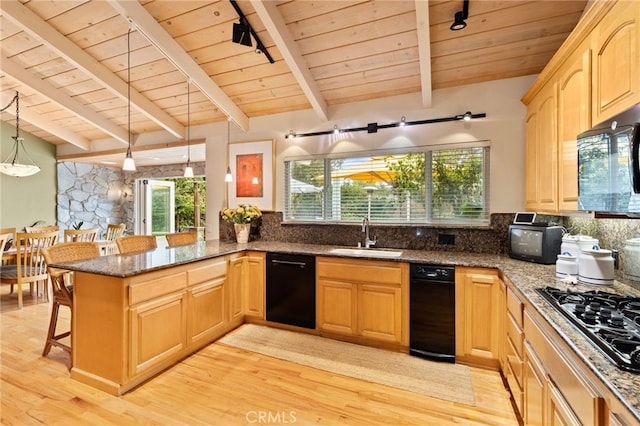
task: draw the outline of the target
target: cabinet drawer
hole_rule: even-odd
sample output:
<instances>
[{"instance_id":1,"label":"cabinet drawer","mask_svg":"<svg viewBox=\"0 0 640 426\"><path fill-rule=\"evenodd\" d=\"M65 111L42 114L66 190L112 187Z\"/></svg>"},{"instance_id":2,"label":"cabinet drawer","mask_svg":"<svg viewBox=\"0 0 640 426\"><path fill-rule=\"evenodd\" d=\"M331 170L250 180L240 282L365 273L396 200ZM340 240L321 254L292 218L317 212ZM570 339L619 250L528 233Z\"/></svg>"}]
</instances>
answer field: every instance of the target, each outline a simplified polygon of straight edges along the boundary
<instances>
[{"instance_id":1,"label":"cabinet drawer","mask_svg":"<svg viewBox=\"0 0 640 426\"><path fill-rule=\"evenodd\" d=\"M187 273L187 277L188 285L192 285L200 283L226 275L227 271L227 261L223 257L222 259L218 259L198 268L190 269Z\"/></svg>"},{"instance_id":2,"label":"cabinet drawer","mask_svg":"<svg viewBox=\"0 0 640 426\"><path fill-rule=\"evenodd\" d=\"M597 425L603 414L604 401L588 383L578 371L561 353L551 341L547 335L548 331L543 331L528 311L524 313L524 333L528 341L545 366L550 378L580 421L583 425Z\"/></svg>"},{"instance_id":3,"label":"cabinet drawer","mask_svg":"<svg viewBox=\"0 0 640 426\"><path fill-rule=\"evenodd\" d=\"M523 325L523 304L516 294L509 288L507 288L507 309L513 318L520 329L522 329Z\"/></svg>"},{"instance_id":4,"label":"cabinet drawer","mask_svg":"<svg viewBox=\"0 0 640 426\"><path fill-rule=\"evenodd\" d=\"M516 354L522 359L523 353L523 343L524 337L522 329L518 325L515 320L510 313L507 316L507 334L508 338L511 342L515 349Z\"/></svg>"},{"instance_id":5,"label":"cabinet drawer","mask_svg":"<svg viewBox=\"0 0 640 426\"><path fill-rule=\"evenodd\" d=\"M348 281L354 283L364 282L375 284L393 284L400 285L402 282L402 269L401 264L394 262L359 260L355 261L335 258L317 258L316 271L318 277Z\"/></svg>"},{"instance_id":6,"label":"cabinet drawer","mask_svg":"<svg viewBox=\"0 0 640 426\"><path fill-rule=\"evenodd\" d=\"M512 369L510 365L507 366L507 371L505 375L513 398L516 404L519 413L523 413L523 390L517 380L515 374Z\"/></svg>"},{"instance_id":7,"label":"cabinet drawer","mask_svg":"<svg viewBox=\"0 0 640 426\"><path fill-rule=\"evenodd\" d=\"M174 273L169 275L149 277L152 279L134 284L131 284L129 288L129 302L132 306L138 303L149 300L178 291L183 290L186 286L187 276L184 271L182 272Z\"/></svg>"},{"instance_id":8,"label":"cabinet drawer","mask_svg":"<svg viewBox=\"0 0 640 426\"><path fill-rule=\"evenodd\" d=\"M511 339L507 339L507 364L510 372L514 377L518 389L522 390L524 385L523 380L523 360L522 356L517 353L515 349L514 345ZM513 388L510 383L511 388Z\"/></svg>"}]
</instances>

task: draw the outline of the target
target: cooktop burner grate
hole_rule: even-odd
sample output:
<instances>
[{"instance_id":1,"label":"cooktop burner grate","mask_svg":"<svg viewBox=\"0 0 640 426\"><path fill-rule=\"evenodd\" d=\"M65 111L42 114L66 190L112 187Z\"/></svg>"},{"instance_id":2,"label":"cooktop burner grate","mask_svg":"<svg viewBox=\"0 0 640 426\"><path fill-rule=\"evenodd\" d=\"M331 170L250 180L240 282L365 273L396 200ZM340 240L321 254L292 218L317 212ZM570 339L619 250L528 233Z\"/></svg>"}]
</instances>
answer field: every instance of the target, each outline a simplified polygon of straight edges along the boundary
<instances>
[{"instance_id":1,"label":"cooktop burner grate","mask_svg":"<svg viewBox=\"0 0 640 426\"><path fill-rule=\"evenodd\" d=\"M549 287L535 289L544 298L559 312L575 326L602 352L619 368L640 374L640 298L601 291L574 292L570 290L567 291Z\"/></svg>"}]
</instances>

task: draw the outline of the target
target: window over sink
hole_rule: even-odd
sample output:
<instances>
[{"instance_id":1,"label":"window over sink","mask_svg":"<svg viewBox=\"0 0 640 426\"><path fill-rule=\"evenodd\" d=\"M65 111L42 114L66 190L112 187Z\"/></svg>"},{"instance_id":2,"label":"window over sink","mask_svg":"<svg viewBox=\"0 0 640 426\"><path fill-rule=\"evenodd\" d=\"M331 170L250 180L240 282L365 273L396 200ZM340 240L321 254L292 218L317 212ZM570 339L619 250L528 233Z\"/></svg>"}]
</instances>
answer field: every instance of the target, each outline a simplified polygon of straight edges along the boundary
<instances>
[{"instance_id":1,"label":"window over sink","mask_svg":"<svg viewBox=\"0 0 640 426\"><path fill-rule=\"evenodd\" d=\"M359 222L366 216L373 222L395 224L422 224L439 223L473 225L486 225L489 221L489 147L485 142L457 148L431 149L418 152L361 154L336 158L285 159L285 207L284 220L292 222Z\"/></svg>"}]
</instances>

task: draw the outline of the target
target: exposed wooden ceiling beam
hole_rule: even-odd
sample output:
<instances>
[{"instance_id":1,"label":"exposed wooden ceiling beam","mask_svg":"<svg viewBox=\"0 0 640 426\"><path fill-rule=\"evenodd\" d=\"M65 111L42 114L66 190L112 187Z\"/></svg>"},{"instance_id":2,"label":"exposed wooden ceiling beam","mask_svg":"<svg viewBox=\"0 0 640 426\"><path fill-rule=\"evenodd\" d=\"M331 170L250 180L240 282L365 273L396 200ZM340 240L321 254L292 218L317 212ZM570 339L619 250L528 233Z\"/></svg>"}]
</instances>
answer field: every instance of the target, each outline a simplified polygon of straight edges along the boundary
<instances>
[{"instance_id":1,"label":"exposed wooden ceiling beam","mask_svg":"<svg viewBox=\"0 0 640 426\"><path fill-rule=\"evenodd\" d=\"M22 67L2 53L0 57L0 70L13 79L29 87L56 104L69 111L122 142L128 144L128 132L110 120L65 94L50 84L44 81Z\"/></svg>"},{"instance_id":2,"label":"exposed wooden ceiling beam","mask_svg":"<svg viewBox=\"0 0 640 426\"><path fill-rule=\"evenodd\" d=\"M1 1L0 6L3 16L22 28L48 47L102 84L107 89L124 100L128 99L127 83L96 60L21 3L17 1ZM176 137L184 138L185 132L184 126L136 90L131 88L131 105Z\"/></svg>"},{"instance_id":3,"label":"exposed wooden ceiling beam","mask_svg":"<svg viewBox=\"0 0 640 426\"><path fill-rule=\"evenodd\" d=\"M315 80L312 75L304 58L297 44L293 38L276 6L275 2L269 1L264 2L260 0L250 0L256 12L265 26L300 86L319 117L326 121L328 120L327 105L325 100Z\"/></svg>"},{"instance_id":4,"label":"exposed wooden ceiling beam","mask_svg":"<svg viewBox=\"0 0 640 426\"><path fill-rule=\"evenodd\" d=\"M418 47L418 51L420 63L420 69L422 92L422 101L423 107L428 108L432 107L432 93L431 70L430 28L429 11L429 0L415 0L417 25Z\"/></svg>"},{"instance_id":5,"label":"exposed wooden ceiling beam","mask_svg":"<svg viewBox=\"0 0 640 426\"><path fill-rule=\"evenodd\" d=\"M27 122L72 144L84 150L90 150L91 144L87 139L82 136L70 131L66 128L55 123L47 119L42 115L31 110L23 104L19 112L21 120L23 119ZM0 94L0 98L3 105L8 104L11 100L8 96ZM7 109L6 112L15 116L15 110Z\"/></svg>"},{"instance_id":6,"label":"exposed wooden ceiling beam","mask_svg":"<svg viewBox=\"0 0 640 426\"><path fill-rule=\"evenodd\" d=\"M241 128L245 131L249 130L249 119L240 109L193 59L162 27L144 8L138 1L108 0L112 7L124 17L134 24L137 29L159 50L181 72L190 79L192 83L208 98Z\"/></svg>"}]
</instances>

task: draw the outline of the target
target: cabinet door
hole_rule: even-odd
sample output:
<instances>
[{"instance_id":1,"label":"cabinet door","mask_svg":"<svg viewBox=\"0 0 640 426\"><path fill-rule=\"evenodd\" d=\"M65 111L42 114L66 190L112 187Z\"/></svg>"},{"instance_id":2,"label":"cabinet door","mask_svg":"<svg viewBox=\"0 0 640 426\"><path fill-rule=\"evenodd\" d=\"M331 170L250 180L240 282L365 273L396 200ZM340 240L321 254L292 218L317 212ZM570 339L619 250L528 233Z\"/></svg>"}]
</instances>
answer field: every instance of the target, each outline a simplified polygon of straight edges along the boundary
<instances>
[{"instance_id":1,"label":"cabinet door","mask_svg":"<svg viewBox=\"0 0 640 426\"><path fill-rule=\"evenodd\" d=\"M577 211L578 189L577 150L577 135L589 129L591 123L590 118L591 114L590 97L591 65L591 50L585 47L576 54L570 58L560 71L558 90L558 138L559 142L558 179L558 198L560 211Z\"/></svg>"},{"instance_id":2,"label":"cabinet door","mask_svg":"<svg viewBox=\"0 0 640 426\"><path fill-rule=\"evenodd\" d=\"M525 206L528 211L536 211L538 208L538 178L537 180L538 171L537 167L538 161L538 142L539 136L537 103L531 103L527 109L526 126L525 164Z\"/></svg>"},{"instance_id":3,"label":"cabinet door","mask_svg":"<svg viewBox=\"0 0 640 426\"><path fill-rule=\"evenodd\" d=\"M228 288L227 292L229 301L228 304L228 322L231 323L237 322L241 323L244 315L243 302L243 283L246 278L246 257L242 256L242 257L233 258L229 260L228 277Z\"/></svg>"},{"instance_id":4,"label":"cabinet door","mask_svg":"<svg viewBox=\"0 0 640 426\"><path fill-rule=\"evenodd\" d=\"M567 402L559 391L552 382L548 382L548 394L549 396L547 404L548 408L548 413L547 424L550 426L569 426L581 424L580 420L576 416Z\"/></svg>"},{"instance_id":5,"label":"cabinet door","mask_svg":"<svg viewBox=\"0 0 640 426\"><path fill-rule=\"evenodd\" d=\"M538 110L538 150L537 163L538 183L537 187L538 191L538 210L556 212L558 207L557 198L557 104L556 88L557 84L551 84L540 93L540 102Z\"/></svg>"},{"instance_id":6,"label":"cabinet door","mask_svg":"<svg viewBox=\"0 0 640 426\"><path fill-rule=\"evenodd\" d=\"M499 362L499 355L502 336L502 326L504 319L504 303L501 303L500 296L501 282L497 275L497 271L474 268L457 268L456 273L456 304L462 307L462 311L456 314L460 320L455 332L460 335L457 340L463 346L459 348L457 343L457 352L466 357L474 358L479 361L495 361L496 367Z\"/></svg>"},{"instance_id":7,"label":"cabinet door","mask_svg":"<svg viewBox=\"0 0 640 426\"><path fill-rule=\"evenodd\" d=\"M130 376L133 376L164 362L170 362L173 357L178 355L186 346L186 292L181 292L161 297L148 302L138 304L130 309L131 332L130 339Z\"/></svg>"},{"instance_id":8,"label":"cabinet door","mask_svg":"<svg viewBox=\"0 0 640 426\"><path fill-rule=\"evenodd\" d=\"M251 316L264 319L264 313L265 269L265 253L253 252L249 252L246 257L246 274L244 299L245 314Z\"/></svg>"},{"instance_id":9,"label":"cabinet door","mask_svg":"<svg viewBox=\"0 0 640 426\"><path fill-rule=\"evenodd\" d=\"M226 325L225 316L225 284L226 278L219 278L199 284L189 289L189 305L188 336L191 344L196 344L201 341L208 341L215 337L215 335L221 332Z\"/></svg>"},{"instance_id":10,"label":"cabinet door","mask_svg":"<svg viewBox=\"0 0 640 426\"><path fill-rule=\"evenodd\" d=\"M357 299L357 285L345 282L323 279L317 281L317 297L316 304L317 328L325 331L338 333L348 335L356 335L357 331L356 323L357 319L356 317L357 313L356 307Z\"/></svg>"},{"instance_id":11,"label":"cabinet door","mask_svg":"<svg viewBox=\"0 0 640 426\"><path fill-rule=\"evenodd\" d=\"M402 309L401 288L398 286L390 286L366 284L362 284L358 286L358 294L357 298L358 314L357 322L358 328L358 334L364 337L375 340L397 343L401 343L401 315Z\"/></svg>"},{"instance_id":12,"label":"cabinet door","mask_svg":"<svg viewBox=\"0 0 640 426\"><path fill-rule=\"evenodd\" d=\"M529 344L525 342L524 359L524 418L525 424L534 426L545 424L546 380L542 366Z\"/></svg>"},{"instance_id":13,"label":"cabinet door","mask_svg":"<svg viewBox=\"0 0 640 426\"><path fill-rule=\"evenodd\" d=\"M640 2L634 1L618 1L597 26L592 33L593 66L593 81L592 85L593 107L593 123L597 124L611 117L640 102Z\"/></svg>"}]
</instances>

